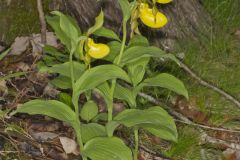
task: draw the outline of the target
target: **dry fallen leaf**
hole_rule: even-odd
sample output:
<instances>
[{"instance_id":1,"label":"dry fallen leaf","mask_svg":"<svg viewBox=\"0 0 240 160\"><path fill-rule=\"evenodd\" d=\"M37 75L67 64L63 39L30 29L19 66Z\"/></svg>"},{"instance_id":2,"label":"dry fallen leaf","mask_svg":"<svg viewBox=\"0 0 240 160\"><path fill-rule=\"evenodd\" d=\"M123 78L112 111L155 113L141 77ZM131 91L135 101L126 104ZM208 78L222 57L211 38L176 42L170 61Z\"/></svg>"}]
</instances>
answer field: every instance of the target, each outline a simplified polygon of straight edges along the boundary
<instances>
[{"instance_id":1,"label":"dry fallen leaf","mask_svg":"<svg viewBox=\"0 0 240 160\"><path fill-rule=\"evenodd\" d=\"M224 160L240 160L240 151L235 150L228 148L230 149L226 149L223 153Z\"/></svg>"},{"instance_id":2,"label":"dry fallen leaf","mask_svg":"<svg viewBox=\"0 0 240 160\"><path fill-rule=\"evenodd\" d=\"M47 85L46 85L44 89L43 94L44 95L52 97L57 97L57 95L58 95L60 91L58 91L55 87L50 84L49 84Z\"/></svg>"},{"instance_id":3,"label":"dry fallen leaf","mask_svg":"<svg viewBox=\"0 0 240 160\"><path fill-rule=\"evenodd\" d=\"M4 80L0 80L0 97L3 97L7 95L8 93L8 87L6 85L6 81Z\"/></svg>"},{"instance_id":4,"label":"dry fallen leaf","mask_svg":"<svg viewBox=\"0 0 240 160\"><path fill-rule=\"evenodd\" d=\"M74 142L74 140L67 137L59 137L61 143L63 148L66 153L67 154L71 154L71 153L75 155L79 155L80 153L78 149L78 145L77 144L75 140Z\"/></svg>"}]
</instances>

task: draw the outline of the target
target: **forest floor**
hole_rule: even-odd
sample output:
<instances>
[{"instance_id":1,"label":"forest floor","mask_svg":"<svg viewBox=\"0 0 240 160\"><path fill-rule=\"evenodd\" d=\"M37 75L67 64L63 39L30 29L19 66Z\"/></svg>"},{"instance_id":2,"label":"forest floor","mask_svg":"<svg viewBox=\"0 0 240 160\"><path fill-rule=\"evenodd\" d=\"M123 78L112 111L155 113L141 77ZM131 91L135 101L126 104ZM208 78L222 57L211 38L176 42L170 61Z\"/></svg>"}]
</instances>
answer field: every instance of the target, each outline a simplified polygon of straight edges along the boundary
<instances>
[{"instance_id":1,"label":"forest floor","mask_svg":"<svg viewBox=\"0 0 240 160\"><path fill-rule=\"evenodd\" d=\"M240 145L240 109L215 92L202 86L176 65L169 63L159 66L157 62L153 62L148 72L152 74L157 71L162 71L171 73L183 80L190 94L190 100L187 101L170 93L165 93L158 89L145 92L160 100L161 95L165 95L164 103L172 105L174 110L193 121L195 125L186 124L181 121L176 121L179 133L179 141L175 144L171 144L149 135L142 131L140 136L141 140L140 145L141 153L139 159L158 159L155 157L171 157L176 160L216 160L220 159L233 160L240 160L240 148L236 149L231 148L231 144L235 144ZM73 132L68 125L53 120L46 117L21 115L9 118L5 113L16 107L27 100L27 99L57 97L58 91L54 88L49 87L46 75L36 72L36 65L37 55L32 55L32 50L28 48L23 54L6 57L2 62L0 58L1 75L0 83L0 160L25 159L58 159L73 159L78 157L78 153L73 152L75 148L67 155L63 147L70 144L75 146L75 142L69 137L73 137ZM239 80L240 72L240 6L239 2L232 0L218 1L220 0L210 0L204 4L214 20L210 31L211 35L209 39L203 39L199 34L199 41L195 42L191 40L187 40L182 43L182 48L175 53L184 53L184 62L198 74L202 78L240 99L240 84ZM128 132L128 129L117 133L131 142L133 138ZM211 143L211 139L203 140L203 133L207 134L211 137L217 139L219 143ZM23 33L16 33L10 37L21 35L37 30L36 26ZM139 101L143 104L150 104L147 100L139 97ZM14 38L9 38L7 42L13 41ZM18 28L13 28L14 32L8 32L13 34ZM226 128L229 130L217 130L216 128L221 129ZM23 23L33 23L27 21Z\"/></svg>"}]
</instances>

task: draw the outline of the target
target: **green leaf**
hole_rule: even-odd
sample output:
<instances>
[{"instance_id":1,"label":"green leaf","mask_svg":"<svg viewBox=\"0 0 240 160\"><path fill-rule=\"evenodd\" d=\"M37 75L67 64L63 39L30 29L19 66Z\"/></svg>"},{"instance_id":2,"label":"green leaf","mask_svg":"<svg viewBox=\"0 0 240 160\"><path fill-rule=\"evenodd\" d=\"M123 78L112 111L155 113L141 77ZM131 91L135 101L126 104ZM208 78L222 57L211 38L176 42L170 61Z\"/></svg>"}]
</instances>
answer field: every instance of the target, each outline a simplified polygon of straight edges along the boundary
<instances>
[{"instance_id":1,"label":"green leaf","mask_svg":"<svg viewBox=\"0 0 240 160\"><path fill-rule=\"evenodd\" d=\"M136 97L132 92L130 89L124 87L119 84L116 84L116 87L114 93L114 97L118 99L126 101L130 107L131 108L135 108L136 106Z\"/></svg>"},{"instance_id":2,"label":"green leaf","mask_svg":"<svg viewBox=\"0 0 240 160\"><path fill-rule=\"evenodd\" d=\"M11 48L8 49L0 54L0 61L9 53L10 49Z\"/></svg>"},{"instance_id":3,"label":"green leaf","mask_svg":"<svg viewBox=\"0 0 240 160\"><path fill-rule=\"evenodd\" d=\"M63 60L68 60L68 58L69 56L59 51L54 47L47 45L45 46L44 47L44 52L49 54L49 55L53 56L57 59L60 60L65 59Z\"/></svg>"},{"instance_id":4,"label":"green leaf","mask_svg":"<svg viewBox=\"0 0 240 160\"><path fill-rule=\"evenodd\" d=\"M32 100L24 104L14 112L14 114L19 113L26 113L32 115L37 115L35 114L44 115L60 120L61 121L67 122L73 125L75 122L75 114L70 108L70 107L63 103L55 100Z\"/></svg>"},{"instance_id":5,"label":"green leaf","mask_svg":"<svg viewBox=\"0 0 240 160\"><path fill-rule=\"evenodd\" d=\"M13 78L22 76L27 74L29 72L14 72L16 73L9 74L5 76L1 76L0 79L0 81L5 80L7 80Z\"/></svg>"},{"instance_id":6,"label":"green leaf","mask_svg":"<svg viewBox=\"0 0 240 160\"><path fill-rule=\"evenodd\" d=\"M124 70L119 67L115 65L101 65L96 67L95 67L88 70L84 72L80 78L78 79L74 85L73 92L73 99L76 103L77 102L80 94L85 91L96 88L96 87L105 82L108 80L119 78L128 82L130 82L130 80L127 74Z\"/></svg>"},{"instance_id":7,"label":"green leaf","mask_svg":"<svg viewBox=\"0 0 240 160\"><path fill-rule=\"evenodd\" d=\"M161 48L153 47L136 46L129 48L125 51L124 51L121 62L120 66L123 66L129 63L134 62L139 59L145 57L149 57L164 58L168 58L176 62L177 63L179 62L175 56L171 54L166 54L163 50L159 49Z\"/></svg>"},{"instance_id":8,"label":"green leaf","mask_svg":"<svg viewBox=\"0 0 240 160\"><path fill-rule=\"evenodd\" d=\"M101 10L100 14L95 18L95 23L93 27L92 25L92 27L88 29L87 34L87 35L91 35L92 34L103 26L104 20L104 14L102 10Z\"/></svg>"},{"instance_id":9,"label":"green leaf","mask_svg":"<svg viewBox=\"0 0 240 160\"><path fill-rule=\"evenodd\" d=\"M107 82L105 82L103 83L96 88L95 87L95 91L97 91L104 99L108 109L112 106L111 90Z\"/></svg>"},{"instance_id":10,"label":"green leaf","mask_svg":"<svg viewBox=\"0 0 240 160\"><path fill-rule=\"evenodd\" d=\"M47 53L46 56L45 54L42 58L42 61L40 61L37 63L37 67L39 68L44 67L52 66L58 63L56 60L56 58L48 55Z\"/></svg>"},{"instance_id":11,"label":"green leaf","mask_svg":"<svg viewBox=\"0 0 240 160\"><path fill-rule=\"evenodd\" d=\"M105 137L107 136L106 132L105 127L99 124L95 123L90 123L86 124L81 124L81 129L82 139L83 143L85 143L92 139L96 137Z\"/></svg>"},{"instance_id":12,"label":"green leaf","mask_svg":"<svg viewBox=\"0 0 240 160\"><path fill-rule=\"evenodd\" d=\"M129 109L122 112L117 115L113 120L128 127L139 127L147 130L153 134L167 140L176 141L177 139L177 131L176 126L172 117L164 110L160 107L152 107L150 108L145 110L133 109ZM162 134L165 133L167 134Z\"/></svg>"},{"instance_id":13,"label":"green leaf","mask_svg":"<svg viewBox=\"0 0 240 160\"><path fill-rule=\"evenodd\" d=\"M121 43L117 41L112 41L108 43L109 49L110 47L110 51L109 55L104 58L104 60L106 60L111 62L115 61L114 60L120 52L121 48Z\"/></svg>"},{"instance_id":14,"label":"green leaf","mask_svg":"<svg viewBox=\"0 0 240 160\"><path fill-rule=\"evenodd\" d=\"M88 122L89 121L95 117L98 113L98 107L94 101L87 101L84 105L82 109L81 108L81 112L80 115L82 119Z\"/></svg>"},{"instance_id":15,"label":"green leaf","mask_svg":"<svg viewBox=\"0 0 240 160\"><path fill-rule=\"evenodd\" d=\"M118 40L116 41L121 41L118 36L115 32L107 28L103 27L100 28L93 33L95 35L101 37L105 37L111 39Z\"/></svg>"},{"instance_id":16,"label":"green leaf","mask_svg":"<svg viewBox=\"0 0 240 160\"><path fill-rule=\"evenodd\" d=\"M92 118L92 122L105 121L109 120L108 119L108 114L106 113L99 113L96 117L95 116L93 120Z\"/></svg>"},{"instance_id":17,"label":"green leaf","mask_svg":"<svg viewBox=\"0 0 240 160\"><path fill-rule=\"evenodd\" d=\"M76 28L76 24L75 23L73 24L72 18L70 21L69 17L58 11L54 11L52 12L51 13L60 17L60 27L63 32L67 35L70 40L71 38L71 48L75 48L77 44L78 38L80 37L79 33L79 29Z\"/></svg>"},{"instance_id":18,"label":"green leaf","mask_svg":"<svg viewBox=\"0 0 240 160\"><path fill-rule=\"evenodd\" d=\"M72 99L70 95L66 93L62 92L57 96L59 97L59 101L64 103L65 104L69 106L73 109L74 109L74 107L72 103Z\"/></svg>"},{"instance_id":19,"label":"green leaf","mask_svg":"<svg viewBox=\"0 0 240 160\"><path fill-rule=\"evenodd\" d=\"M136 86L142 81L145 74L147 64L148 64L150 59L149 57L145 57L143 58L142 58L132 63L129 63L127 66L129 76L131 79L133 83L134 88Z\"/></svg>"},{"instance_id":20,"label":"green leaf","mask_svg":"<svg viewBox=\"0 0 240 160\"><path fill-rule=\"evenodd\" d=\"M57 73L63 76L71 78L70 69L70 62L65 62L65 63L53 65L52 67L40 67L39 70L40 72ZM73 62L74 75L76 79L78 79L86 69L85 65L80 63L76 61Z\"/></svg>"},{"instance_id":21,"label":"green leaf","mask_svg":"<svg viewBox=\"0 0 240 160\"><path fill-rule=\"evenodd\" d=\"M54 79L50 81L50 85L51 84L58 88L63 89L68 89L72 88L71 79L69 77L63 76L59 76Z\"/></svg>"},{"instance_id":22,"label":"green leaf","mask_svg":"<svg viewBox=\"0 0 240 160\"><path fill-rule=\"evenodd\" d=\"M98 137L91 140L85 144L83 152L83 155L91 159L92 160L132 160L132 154L131 149L126 146L122 140L116 137Z\"/></svg>"},{"instance_id":23,"label":"green leaf","mask_svg":"<svg viewBox=\"0 0 240 160\"><path fill-rule=\"evenodd\" d=\"M140 83L138 87L135 89L138 91L142 88L146 86L150 87L160 87L168 89L177 93L181 95L182 95L188 99L188 92L184 85L180 80L173 76L169 74L165 73L162 73L152 78L145 79L144 82Z\"/></svg>"},{"instance_id":24,"label":"green leaf","mask_svg":"<svg viewBox=\"0 0 240 160\"><path fill-rule=\"evenodd\" d=\"M115 129L120 125L118 122L114 121L109 121L106 125L106 129L108 137L112 137Z\"/></svg>"},{"instance_id":25,"label":"green leaf","mask_svg":"<svg viewBox=\"0 0 240 160\"><path fill-rule=\"evenodd\" d=\"M119 5L120 4L123 15L123 21L127 22L131 15L131 10L130 5L128 1L129 0L118 0Z\"/></svg>"},{"instance_id":26,"label":"green leaf","mask_svg":"<svg viewBox=\"0 0 240 160\"><path fill-rule=\"evenodd\" d=\"M79 37L81 34L82 36L82 33L77 21L75 21L77 20L72 17L68 15L66 15L66 16L71 23L76 29L78 32Z\"/></svg>"},{"instance_id":27,"label":"green leaf","mask_svg":"<svg viewBox=\"0 0 240 160\"><path fill-rule=\"evenodd\" d=\"M71 50L71 41L67 34L63 32L60 26L60 17L58 16L46 16L46 19L49 25L53 28L54 32L59 40L66 46L69 51Z\"/></svg>"},{"instance_id":28,"label":"green leaf","mask_svg":"<svg viewBox=\"0 0 240 160\"><path fill-rule=\"evenodd\" d=\"M134 35L134 37L129 41L128 48L130 48L134 46L142 46L146 47L149 46L149 43L147 38L143 36L139 35Z\"/></svg>"}]
</instances>

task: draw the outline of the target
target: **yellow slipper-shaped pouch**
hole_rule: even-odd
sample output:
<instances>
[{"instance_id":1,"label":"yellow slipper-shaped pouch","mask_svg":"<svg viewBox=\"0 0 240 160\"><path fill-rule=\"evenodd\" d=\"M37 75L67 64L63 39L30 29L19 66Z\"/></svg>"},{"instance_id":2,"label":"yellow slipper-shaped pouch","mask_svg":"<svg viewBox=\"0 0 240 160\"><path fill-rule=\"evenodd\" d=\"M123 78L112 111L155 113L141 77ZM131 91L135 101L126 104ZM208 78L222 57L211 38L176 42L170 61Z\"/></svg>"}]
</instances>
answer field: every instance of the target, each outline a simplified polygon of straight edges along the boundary
<instances>
[{"instance_id":1,"label":"yellow slipper-shaped pouch","mask_svg":"<svg viewBox=\"0 0 240 160\"><path fill-rule=\"evenodd\" d=\"M150 8L149 9L147 4L142 4L140 7L140 18L143 23L147 26L153 28L161 28L167 24L168 20L166 16L162 13L158 11L155 16L153 13L153 9Z\"/></svg>"},{"instance_id":2,"label":"yellow slipper-shaped pouch","mask_svg":"<svg viewBox=\"0 0 240 160\"><path fill-rule=\"evenodd\" d=\"M109 54L110 50L110 47L109 49L108 45L100 43L96 43L92 40L94 39L89 38L87 44L88 42L88 45L89 49L87 53L93 58L98 59L99 59L103 58Z\"/></svg>"}]
</instances>

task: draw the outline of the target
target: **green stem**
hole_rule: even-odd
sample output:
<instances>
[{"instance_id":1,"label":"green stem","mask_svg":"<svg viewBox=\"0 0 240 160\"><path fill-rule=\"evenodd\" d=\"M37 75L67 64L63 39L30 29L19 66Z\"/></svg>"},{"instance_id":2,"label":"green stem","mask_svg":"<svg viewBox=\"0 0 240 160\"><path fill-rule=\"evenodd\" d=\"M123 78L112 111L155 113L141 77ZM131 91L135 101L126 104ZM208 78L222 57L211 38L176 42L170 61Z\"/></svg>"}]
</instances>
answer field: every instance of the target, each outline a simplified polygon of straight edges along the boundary
<instances>
[{"instance_id":1,"label":"green stem","mask_svg":"<svg viewBox=\"0 0 240 160\"><path fill-rule=\"evenodd\" d=\"M76 101L72 98L73 103L75 110L75 118L76 122L75 126L72 127L74 128L77 138L77 140L80 146L80 151L84 150L83 149L83 144L81 134L81 123L79 119L79 114L78 101L76 100L78 102L74 102ZM70 63L70 67L71 81L73 91L74 89L74 84L75 80L74 75L73 57L73 53L75 52L71 51L69 59ZM83 160L87 160L87 158L83 157L82 156Z\"/></svg>"},{"instance_id":2,"label":"green stem","mask_svg":"<svg viewBox=\"0 0 240 160\"><path fill-rule=\"evenodd\" d=\"M138 156L139 142L139 130L138 129L134 129L134 133L135 143L134 156L134 160L138 160Z\"/></svg>"},{"instance_id":3,"label":"green stem","mask_svg":"<svg viewBox=\"0 0 240 160\"><path fill-rule=\"evenodd\" d=\"M121 61L123 54L123 52L125 47L127 36L127 25L126 21L123 21L123 37L122 41L121 48L118 60L116 64L119 65Z\"/></svg>"},{"instance_id":4,"label":"green stem","mask_svg":"<svg viewBox=\"0 0 240 160\"><path fill-rule=\"evenodd\" d=\"M118 59L116 63L116 65L119 65L121 61L123 54L126 42L127 36L127 22L125 21L123 21L123 37L121 45L121 48ZM112 101L110 108L109 106L108 110L108 121L112 121L113 111L113 98L116 85L116 79L114 79L113 81L112 79L111 94L110 92Z\"/></svg>"}]
</instances>

